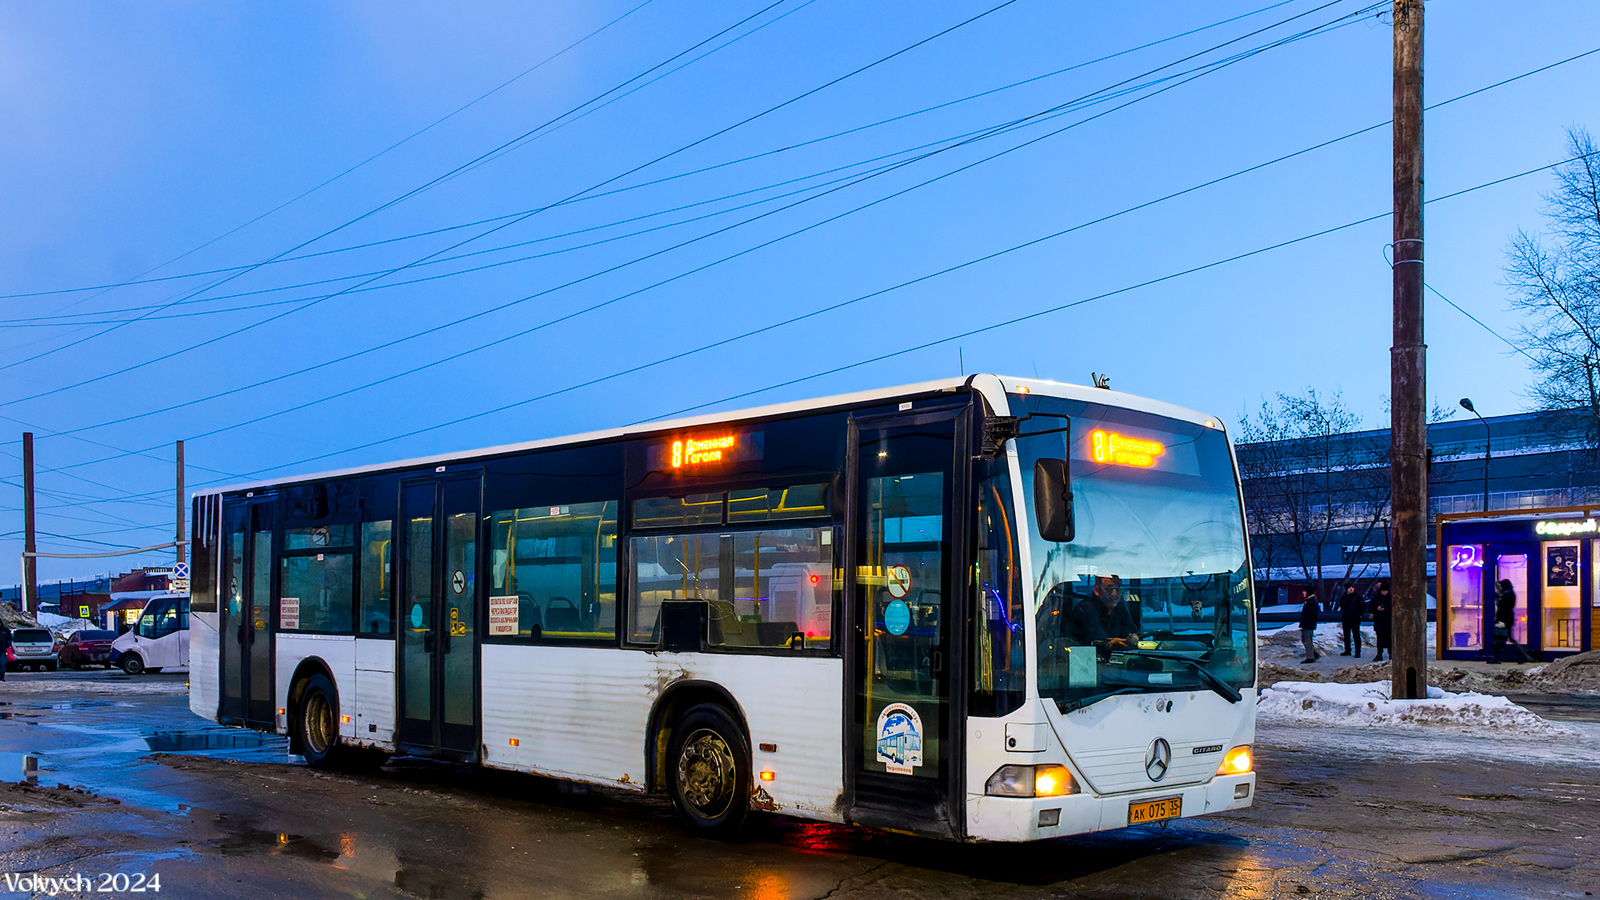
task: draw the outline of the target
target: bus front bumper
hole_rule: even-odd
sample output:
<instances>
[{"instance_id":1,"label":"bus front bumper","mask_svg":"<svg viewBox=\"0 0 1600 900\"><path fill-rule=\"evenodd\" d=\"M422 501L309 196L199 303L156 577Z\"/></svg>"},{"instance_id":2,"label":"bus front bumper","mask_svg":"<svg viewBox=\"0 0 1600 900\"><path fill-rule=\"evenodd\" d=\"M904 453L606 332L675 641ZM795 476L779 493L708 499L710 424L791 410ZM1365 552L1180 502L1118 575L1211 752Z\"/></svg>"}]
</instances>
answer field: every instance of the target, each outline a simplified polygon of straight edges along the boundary
<instances>
[{"instance_id":1,"label":"bus front bumper","mask_svg":"<svg viewBox=\"0 0 1600 900\"><path fill-rule=\"evenodd\" d=\"M1250 807L1254 799L1256 775L1252 772L1241 775L1218 776L1205 783L1103 796L1086 793L1040 798L1016 798L969 794L967 798L968 837L973 840L1010 842L1036 840L1168 821L1172 818L1146 822L1130 822L1131 811L1143 804L1173 798L1181 799L1181 811L1176 818L1187 818Z\"/></svg>"}]
</instances>

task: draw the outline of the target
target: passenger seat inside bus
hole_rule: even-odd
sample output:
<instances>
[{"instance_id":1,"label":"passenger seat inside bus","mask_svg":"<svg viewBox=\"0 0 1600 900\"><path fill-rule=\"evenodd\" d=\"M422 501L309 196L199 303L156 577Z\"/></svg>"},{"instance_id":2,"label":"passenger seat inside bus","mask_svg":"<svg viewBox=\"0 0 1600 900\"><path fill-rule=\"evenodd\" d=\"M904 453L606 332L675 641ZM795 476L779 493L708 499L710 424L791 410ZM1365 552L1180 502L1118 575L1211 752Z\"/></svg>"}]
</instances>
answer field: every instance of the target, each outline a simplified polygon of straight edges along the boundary
<instances>
[{"instance_id":1,"label":"passenger seat inside bus","mask_svg":"<svg viewBox=\"0 0 1600 900\"><path fill-rule=\"evenodd\" d=\"M578 608L569 598L558 596L551 598L544 610L543 619L543 631L548 632L577 632L581 626Z\"/></svg>"}]
</instances>

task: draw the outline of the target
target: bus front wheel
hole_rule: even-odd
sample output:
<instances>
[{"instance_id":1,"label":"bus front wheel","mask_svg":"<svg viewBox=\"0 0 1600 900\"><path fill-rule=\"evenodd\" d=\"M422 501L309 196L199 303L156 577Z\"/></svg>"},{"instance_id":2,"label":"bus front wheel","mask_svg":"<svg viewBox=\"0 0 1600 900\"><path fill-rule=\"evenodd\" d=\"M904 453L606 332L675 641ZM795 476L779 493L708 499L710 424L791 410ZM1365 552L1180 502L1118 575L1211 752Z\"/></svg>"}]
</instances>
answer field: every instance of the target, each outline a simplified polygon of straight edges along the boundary
<instances>
[{"instance_id":1,"label":"bus front wheel","mask_svg":"<svg viewBox=\"0 0 1600 900\"><path fill-rule=\"evenodd\" d=\"M742 826L748 812L751 784L749 748L741 730L726 710L714 704L701 704L691 708L675 722L669 746L667 780L672 801L680 816L693 831L710 836L724 837L734 834Z\"/></svg>"},{"instance_id":2,"label":"bus front wheel","mask_svg":"<svg viewBox=\"0 0 1600 900\"><path fill-rule=\"evenodd\" d=\"M338 694L326 675L316 674L308 680L302 693L298 721L298 736L302 754L311 768L322 769L333 768L338 764L342 749L339 734Z\"/></svg>"},{"instance_id":3,"label":"bus front wheel","mask_svg":"<svg viewBox=\"0 0 1600 900\"><path fill-rule=\"evenodd\" d=\"M135 676L143 673L145 669L144 663L141 657L136 653L124 653L119 661L119 665L126 674Z\"/></svg>"}]
</instances>

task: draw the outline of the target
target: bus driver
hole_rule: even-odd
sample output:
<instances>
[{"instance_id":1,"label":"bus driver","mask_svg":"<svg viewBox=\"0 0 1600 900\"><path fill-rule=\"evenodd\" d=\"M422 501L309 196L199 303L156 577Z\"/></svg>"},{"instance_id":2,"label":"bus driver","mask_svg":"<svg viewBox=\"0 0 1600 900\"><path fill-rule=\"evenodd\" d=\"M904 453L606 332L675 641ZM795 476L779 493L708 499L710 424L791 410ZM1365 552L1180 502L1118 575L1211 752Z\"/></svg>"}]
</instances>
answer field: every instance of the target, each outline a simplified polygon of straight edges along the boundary
<instances>
[{"instance_id":1,"label":"bus driver","mask_svg":"<svg viewBox=\"0 0 1600 900\"><path fill-rule=\"evenodd\" d=\"M1137 630L1123 597L1121 577L1116 575L1096 577L1091 597L1076 604L1072 610L1069 631L1072 644L1079 646L1093 645L1100 649L1103 657L1112 650L1136 648L1138 641Z\"/></svg>"}]
</instances>

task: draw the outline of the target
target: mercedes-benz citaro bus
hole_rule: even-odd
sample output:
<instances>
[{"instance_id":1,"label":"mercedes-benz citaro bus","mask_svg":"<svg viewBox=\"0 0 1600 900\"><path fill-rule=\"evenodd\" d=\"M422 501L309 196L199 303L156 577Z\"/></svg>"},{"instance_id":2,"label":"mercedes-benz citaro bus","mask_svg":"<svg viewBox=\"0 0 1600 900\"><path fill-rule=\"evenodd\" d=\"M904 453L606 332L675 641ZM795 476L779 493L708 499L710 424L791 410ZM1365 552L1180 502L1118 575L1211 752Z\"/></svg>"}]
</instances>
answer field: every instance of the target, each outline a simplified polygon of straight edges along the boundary
<instances>
[{"instance_id":1,"label":"mercedes-benz citaro bus","mask_svg":"<svg viewBox=\"0 0 1600 900\"><path fill-rule=\"evenodd\" d=\"M692 831L731 833L755 810L967 841L1028 841L1249 807L1256 698L1251 571L1233 450L1219 419L1111 390L981 375L242 486L194 498L191 708L203 718L287 736L312 767L376 763L390 753L432 757L669 797Z\"/></svg>"}]
</instances>

